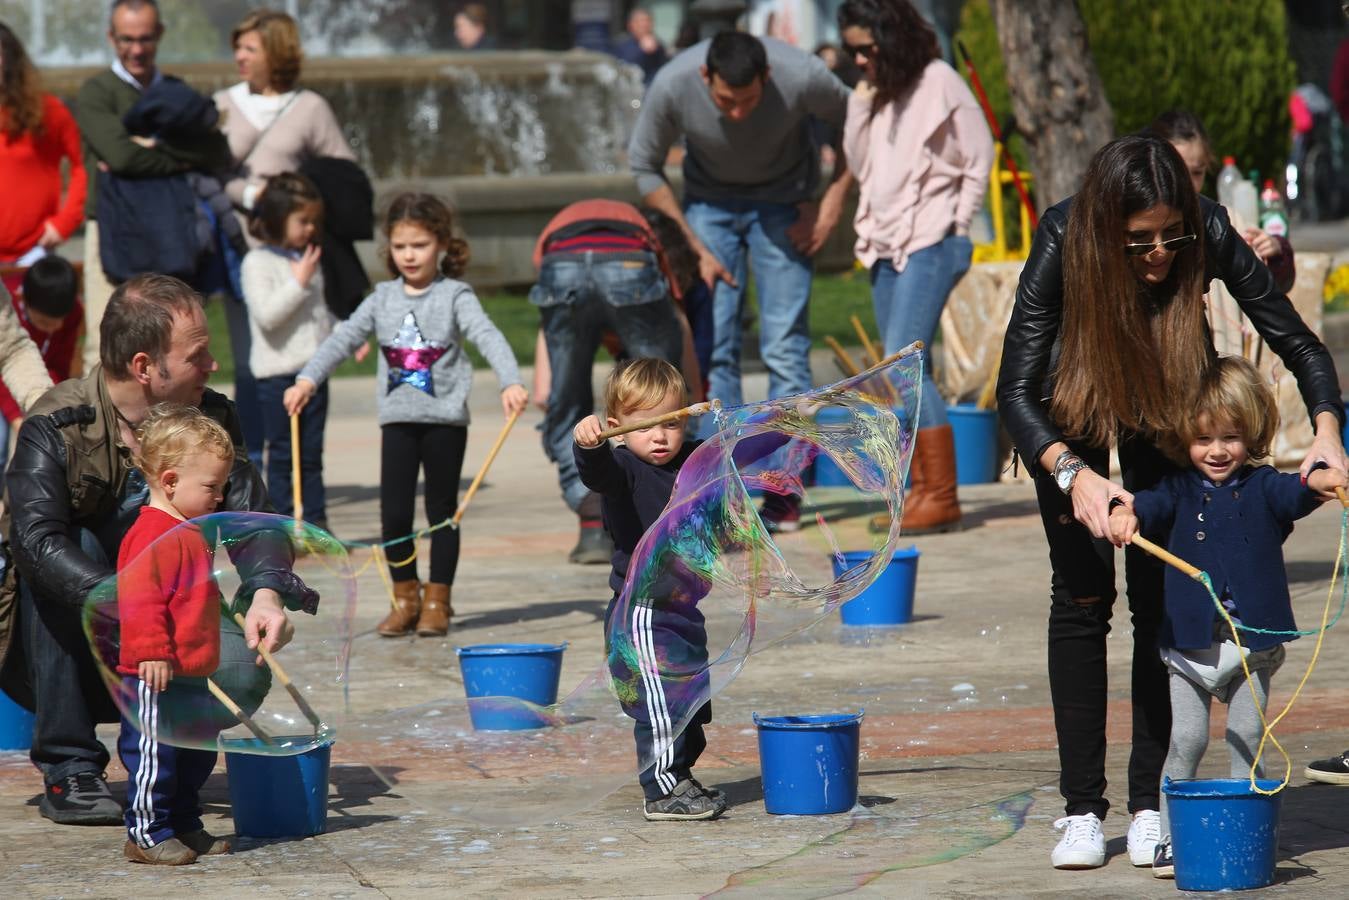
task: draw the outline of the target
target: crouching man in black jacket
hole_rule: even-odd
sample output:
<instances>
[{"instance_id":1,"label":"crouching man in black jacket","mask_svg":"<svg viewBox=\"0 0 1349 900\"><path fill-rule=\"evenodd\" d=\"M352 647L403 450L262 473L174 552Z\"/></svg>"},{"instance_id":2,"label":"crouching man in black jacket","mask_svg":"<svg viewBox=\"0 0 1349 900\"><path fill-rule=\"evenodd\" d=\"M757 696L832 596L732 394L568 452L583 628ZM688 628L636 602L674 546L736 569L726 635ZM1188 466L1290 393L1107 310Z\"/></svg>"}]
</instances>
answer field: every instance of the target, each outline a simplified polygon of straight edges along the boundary
<instances>
[{"instance_id":1,"label":"crouching man in black jacket","mask_svg":"<svg viewBox=\"0 0 1349 900\"><path fill-rule=\"evenodd\" d=\"M122 824L121 806L109 791L104 773L110 754L95 735L96 723L118 721L118 713L101 678L82 629L81 610L90 590L115 572L119 543L147 498L145 480L130 464L136 426L156 402L194 404L225 427L238 448L221 509L270 511L264 481L244 453L234 403L205 387L217 365L209 350L207 324L199 296L182 281L163 275L142 275L123 283L113 292L101 323L100 363L86 377L58 384L32 407L20 430L7 481L7 513L0 526L7 543L9 564L0 593L0 683L11 697L35 710L36 721L30 757L45 777L40 813L59 824ZM233 555L241 575L240 608L247 607L243 635L222 634L222 658L250 656L259 642L274 651L289 642L293 630L284 610L304 604L288 541L261 532L252 548ZM260 699L270 679L265 668L246 667L245 684L232 685L231 692Z\"/></svg>"}]
</instances>

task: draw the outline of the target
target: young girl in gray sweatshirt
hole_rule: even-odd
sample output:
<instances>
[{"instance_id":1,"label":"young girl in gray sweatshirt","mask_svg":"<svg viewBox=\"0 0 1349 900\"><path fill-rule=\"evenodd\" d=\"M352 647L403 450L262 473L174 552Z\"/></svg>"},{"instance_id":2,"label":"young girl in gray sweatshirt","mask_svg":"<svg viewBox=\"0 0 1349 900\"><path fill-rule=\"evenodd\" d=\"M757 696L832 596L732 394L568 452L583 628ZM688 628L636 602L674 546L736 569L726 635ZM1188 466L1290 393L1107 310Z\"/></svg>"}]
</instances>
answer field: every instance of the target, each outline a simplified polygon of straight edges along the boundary
<instances>
[{"instance_id":1,"label":"young girl in gray sweatshirt","mask_svg":"<svg viewBox=\"0 0 1349 900\"><path fill-rule=\"evenodd\" d=\"M429 580L423 591L418 579L411 536L418 471L424 470L427 522L436 525L454 516L469 420L468 400L473 368L463 345L466 337L479 349L499 378L503 411L508 417L524 409L528 400L512 350L485 312L470 286L458 280L468 260L468 244L454 236L452 212L441 200L427 194L405 193L394 199L385 218L386 262L394 280L382 282L319 348L284 395L286 409L292 415L301 410L339 363L375 334L380 348L377 395L382 436L380 494L383 540L408 539L386 546L394 592L392 609L378 627L380 635L394 637L414 631L423 636L445 636L452 614L450 593L459 554L459 530L447 527L432 532Z\"/></svg>"}]
</instances>

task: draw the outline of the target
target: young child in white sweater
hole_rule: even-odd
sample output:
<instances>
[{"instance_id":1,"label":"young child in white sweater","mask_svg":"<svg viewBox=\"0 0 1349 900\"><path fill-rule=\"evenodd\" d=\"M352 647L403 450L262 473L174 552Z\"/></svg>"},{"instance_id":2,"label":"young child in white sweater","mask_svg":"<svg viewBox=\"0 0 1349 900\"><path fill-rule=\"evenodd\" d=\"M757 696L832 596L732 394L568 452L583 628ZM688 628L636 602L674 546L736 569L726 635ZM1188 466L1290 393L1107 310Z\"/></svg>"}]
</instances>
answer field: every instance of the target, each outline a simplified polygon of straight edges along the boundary
<instances>
[{"instance_id":1,"label":"young child in white sweater","mask_svg":"<svg viewBox=\"0 0 1349 900\"><path fill-rule=\"evenodd\" d=\"M319 192L308 179L293 172L271 176L251 211L249 231L264 245L247 253L242 264L242 281L252 340L249 363L256 380L264 427L266 480L272 505L282 515L295 515L292 498L292 452L289 421L282 396L333 329L336 321L325 304L319 247L315 242L320 230L323 208ZM327 385L321 385L300 415L300 469L304 520L326 528L326 501L323 480L323 441L328 401Z\"/></svg>"}]
</instances>

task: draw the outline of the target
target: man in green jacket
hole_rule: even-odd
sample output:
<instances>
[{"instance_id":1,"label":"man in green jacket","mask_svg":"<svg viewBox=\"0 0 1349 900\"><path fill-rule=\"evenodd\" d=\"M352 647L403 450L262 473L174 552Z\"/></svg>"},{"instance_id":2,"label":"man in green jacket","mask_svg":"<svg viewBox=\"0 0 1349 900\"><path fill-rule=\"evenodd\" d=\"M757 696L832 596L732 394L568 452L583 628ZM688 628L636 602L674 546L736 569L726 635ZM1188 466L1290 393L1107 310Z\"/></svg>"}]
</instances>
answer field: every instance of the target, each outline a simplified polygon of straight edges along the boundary
<instances>
[{"instance_id":1,"label":"man in green jacket","mask_svg":"<svg viewBox=\"0 0 1349 900\"><path fill-rule=\"evenodd\" d=\"M76 119L83 138L85 162L89 178L84 255L85 340L83 354L85 372L99 363L99 324L114 286L108 281L101 264L97 210L97 179L104 171L124 177L145 178L172 176L189 170L218 171L229 167L230 155L226 139L217 129L204 138L176 140L172 143L130 135L123 123L123 116L161 76L154 60L164 31L156 0L117 0L112 7L108 39L116 56L110 68L87 79L78 93Z\"/></svg>"}]
</instances>

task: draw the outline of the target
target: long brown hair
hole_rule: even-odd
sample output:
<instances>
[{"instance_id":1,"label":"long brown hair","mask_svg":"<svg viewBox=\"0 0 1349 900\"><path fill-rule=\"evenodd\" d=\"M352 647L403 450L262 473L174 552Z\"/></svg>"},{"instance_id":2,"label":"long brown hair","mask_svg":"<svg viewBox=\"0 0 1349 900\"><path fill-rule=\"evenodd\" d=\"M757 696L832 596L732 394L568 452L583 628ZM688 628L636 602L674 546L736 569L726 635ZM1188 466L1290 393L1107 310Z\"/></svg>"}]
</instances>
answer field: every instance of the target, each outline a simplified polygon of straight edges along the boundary
<instances>
[{"instance_id":1,"label":"long brown hair","mask_svg":"<svg viewBox=\"0 0 1349 900\"><path fill-rule=\"evenodd\" d=\"M1116 139L1097 152L1089 165L1081 191L1073 198L1064 241L1062 343L1051 410L1056 421L1072 436L1102 447L1112 445L1121 430L1160 433L1176 431L1187 415L1187 408L1215 355L1204 325L1204 239L1198 200L1181 157L1168 142L1154 135L1142 134ZM1172 207L1182 214L1185 234L1199 234L1199 240L1176 253L1166 280L1150 288L1135 275L1124 252L1127 218L1160 205Z\"/></svg>"},{"instance_id":2,"label":"long brown hair","mask_svg":"<svg viewBox=\"0 0 1349 900\"><path fill-rule=\"evenodd\" d=\"M19 39L6 24L0 22L0 127L11 140L16 140L30 132L39 137L43 130L43 101L40 77Z\"/></svg>"},{"instance_id":3,"label":"long brown hair","mask_svg":"<svg viewBox=\"0 0 1349 900\"><path fill-rule=\"evenodd\" d=\"M872 117L886 105L899 99L917 82L930 61L942 57L935 31L907 0L848 0L840 6L837 16L840 32L852 26L869 30L875 45L876 92L873 98L871 113Z\"/></svg>"}]
</instances>

